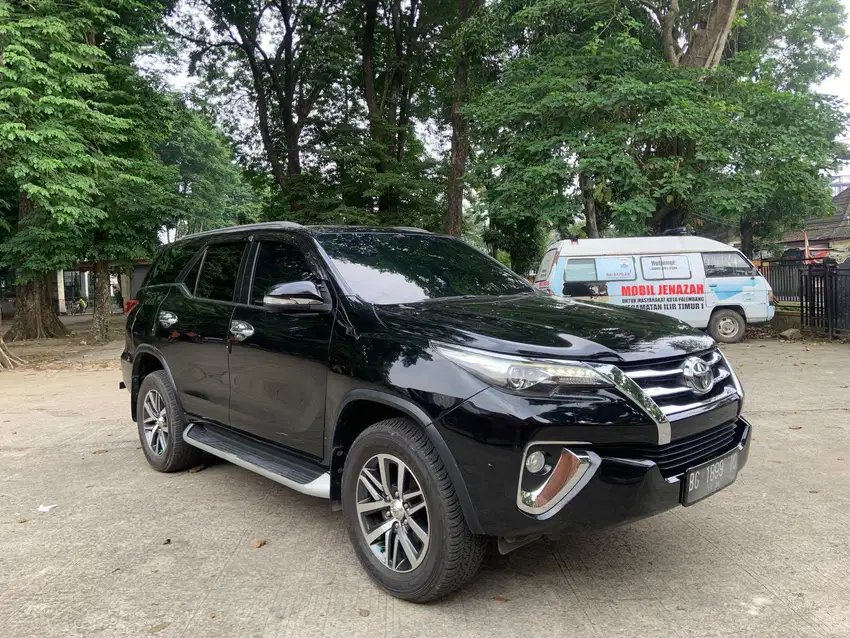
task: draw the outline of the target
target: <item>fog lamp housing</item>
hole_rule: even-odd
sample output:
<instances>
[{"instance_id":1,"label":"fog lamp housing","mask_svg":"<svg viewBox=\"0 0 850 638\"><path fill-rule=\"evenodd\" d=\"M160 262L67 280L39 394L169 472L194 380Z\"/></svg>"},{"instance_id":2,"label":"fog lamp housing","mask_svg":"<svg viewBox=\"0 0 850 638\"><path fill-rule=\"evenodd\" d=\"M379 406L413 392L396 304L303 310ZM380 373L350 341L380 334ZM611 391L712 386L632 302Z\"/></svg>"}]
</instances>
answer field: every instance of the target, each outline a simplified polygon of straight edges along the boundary
<instances>
[{"instance_id":1,"label":"fog lamp housing","mask_svg":"<svg viewBox=\"0 0 850 638\"><path fill-rule=\"evenodd\" d=\"M601 463L599 456L591 451L583 451L568 447L576 444L556 442L534 442L525 449L520 473L517 497L517 507L523 512L539 517L547 518L557 512L583 488L592 477Z\"/></svg>"}]
</instances>

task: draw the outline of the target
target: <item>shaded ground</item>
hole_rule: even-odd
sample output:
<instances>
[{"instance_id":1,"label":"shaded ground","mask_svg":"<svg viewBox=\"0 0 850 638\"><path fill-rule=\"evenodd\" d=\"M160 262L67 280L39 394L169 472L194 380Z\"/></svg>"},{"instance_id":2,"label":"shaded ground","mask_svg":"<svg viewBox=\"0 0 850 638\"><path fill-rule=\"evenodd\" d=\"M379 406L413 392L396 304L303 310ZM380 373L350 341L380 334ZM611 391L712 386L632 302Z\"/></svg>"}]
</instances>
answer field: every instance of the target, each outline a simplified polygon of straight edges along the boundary
<instances>
[{"instance_id":1,"label":"shaded ground","mask_svg":"<svg viewBox=\"0 0 850 638\"><path fill-rule=\"evenodd\" d=\"M110 343L102 344L90 344L88 335L92 321L91 309L87 314L60 316L60 320L71 333L67 338L29 341L15 341L7 344L12 352L28 362L33 369L118 369L118 360L115 354L115 349L123 338L124 316L119 314L112 315L110 322ZM11 320L3 320L2 329L5 333L11 325Z\"/></svg>"},{"instance_id":2,"label":"shaded ground","mask_svg":"<svg viewBox=\"0 0 850 638\"><path fill-rule=\"evenodd\" d=\"M26 370L0 374L4 408L0 414L0 636L108 635L113 636L600 636L850 636L850 524L850 345L754 341L726 349L747 385L746 410L756 429L749 463L734 486L695 506L593 536L529 545L504 558L491 556L472 586L436 605L415 606L390 598L371 584L350 549L339 513L331 513L326 503L298 494L234 466L219 462L197 473L163 475L150 470L141 453L116 369ZM121 344L113 344L102 352L116 358ZM38 513L39 505L55 505L51 512Z\"/></svg>"}]
</instances>

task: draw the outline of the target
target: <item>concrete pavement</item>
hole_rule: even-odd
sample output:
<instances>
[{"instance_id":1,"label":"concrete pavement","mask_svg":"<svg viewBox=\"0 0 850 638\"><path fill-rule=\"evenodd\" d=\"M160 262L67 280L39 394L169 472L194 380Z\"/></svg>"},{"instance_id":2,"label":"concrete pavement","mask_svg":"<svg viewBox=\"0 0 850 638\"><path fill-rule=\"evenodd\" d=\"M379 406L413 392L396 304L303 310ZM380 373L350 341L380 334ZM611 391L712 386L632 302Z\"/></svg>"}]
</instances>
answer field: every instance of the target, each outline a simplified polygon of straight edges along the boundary
<instances>
[{"instance_id":1,"label":"concrete pavement","mask_svg":"<svg viewBox=\"0 0 850 638\"><path fill-rule=\"evenodd\" d=\"M696 506L592 536L532 544L505 557L489 556L477 580L456 595L431 606L417 606L392 599L370 583L350 548L339 513L332 513L325 502L303 496L234 466L218 462L196 473L165 475L151 471L143 458L129 414L127 393L118 391L118 366L103 370L96 361L73 370L24 370L0 376L0 636L421 636L850 636L850 345L754 341L726 349L747 388L746 411L756 429L749 463L733 486ZM39 513L39 505L55 505L51 512Z\"/></svg>"}]
</instances>

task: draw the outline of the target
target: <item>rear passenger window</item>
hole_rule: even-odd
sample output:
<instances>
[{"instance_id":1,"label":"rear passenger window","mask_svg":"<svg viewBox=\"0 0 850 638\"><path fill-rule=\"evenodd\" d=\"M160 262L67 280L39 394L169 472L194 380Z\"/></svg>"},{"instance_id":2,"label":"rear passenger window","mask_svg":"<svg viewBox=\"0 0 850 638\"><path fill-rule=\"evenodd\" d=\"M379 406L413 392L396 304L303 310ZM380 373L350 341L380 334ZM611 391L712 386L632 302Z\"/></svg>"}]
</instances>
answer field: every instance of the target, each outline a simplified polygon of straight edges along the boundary
<instances>
[{"instance_id":1,"label":"rear passenger window","mask_svg":"<svg viewBox=\"0 0 850 638\"><path fill-rule=\"evenodd\" d=\"M719 252L715 253L703 253L702 257L705 269L706 277L749 277L753 275L753 267L741 254L734 252Z\"/></svg>"},{"instance_id":2,"label":"rear passenger window","mask_svg":"<svg viewBox=\"0 0 850 638\"><path fill-rule=\"evenodd\" d=\"M197 283L195 295L201 298L223 301L232 301L240 264L246 243L236 244L216 244L208 247L203 262Z\"/></svg>"},{"instance_id":3,"label":"rear passenger window","mask_svg":"<svg viewBox=\"0 0 850 638\"><path fill-rule=\"evenodd\" d=\"M163 247L159 256L155 261L145 286L150 286L174 283L183 269L195 254L198 248L197 243L180 242Z\"/></svg>"},{"instance_id":4,"label":"rear passenger window","mask_svg":"<svg viewBox=\"0 0 850 638\"><path fill-rule=\"evenodd\" d=\"M251 303L255 305L262 305L265 292L277 284L309 280L314 278L313 273L302 251L296 246L288 243L278 242L263 242L259 250L252 284Z\"/></svg>"}]
</instances>

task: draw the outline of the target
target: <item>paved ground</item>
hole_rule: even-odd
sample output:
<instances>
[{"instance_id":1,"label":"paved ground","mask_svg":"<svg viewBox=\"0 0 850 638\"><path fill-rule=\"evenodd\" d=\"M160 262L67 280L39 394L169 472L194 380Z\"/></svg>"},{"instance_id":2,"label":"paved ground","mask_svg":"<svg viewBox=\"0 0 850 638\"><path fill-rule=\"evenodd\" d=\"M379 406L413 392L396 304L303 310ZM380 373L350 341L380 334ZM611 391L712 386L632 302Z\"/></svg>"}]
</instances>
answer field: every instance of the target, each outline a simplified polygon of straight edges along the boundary
<instances>
[{"instance_id":1,"label":"paved ground","mask_svg":"<svg viewBox=\"0 0 850 638\"><path fill-rule=\"evenodd\" d=\"M415 606L392 599L370 584L350 549L339 514L331 513L325 503L298 494L234 466L220 463L193 474L161 475L147 468L128 417L126 393L117 391L119 371L109 360L115 348L75 355L74 370L56 368L0 373L0 626L1 636L137 635L180 636L664 636L850 636L850 346L756 341L728 349L748 389L747 410L757 429L749 464L735 485L699 505L594 536L526 546L507 557L490 557L477 580L462 592L433 606ZM57 505L49 513L38 513L39 505Z\"/></svg>"}]
</instances>

